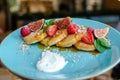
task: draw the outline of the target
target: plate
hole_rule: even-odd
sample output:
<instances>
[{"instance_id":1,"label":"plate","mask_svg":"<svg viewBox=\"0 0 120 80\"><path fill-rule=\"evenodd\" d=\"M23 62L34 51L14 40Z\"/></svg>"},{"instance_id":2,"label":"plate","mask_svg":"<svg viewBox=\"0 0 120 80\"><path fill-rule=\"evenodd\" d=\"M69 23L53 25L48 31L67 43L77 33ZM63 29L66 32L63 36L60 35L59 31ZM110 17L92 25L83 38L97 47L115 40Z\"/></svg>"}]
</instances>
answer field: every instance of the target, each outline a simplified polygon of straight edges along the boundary
<instances>
[{"instance_id":1,"label":"plate","mask_svg":"<svg viewBox=\"0 0 120 80\"><path fill-rule=\"evenodd\" d=\"M40 57L43 50L44 49L42 49L38 47L38 43L31 45L25 46L27 45L23 45L24 40L23 42L21 35L20 34L20 28L16 30L7 36L2 42L0 46L0 58L2 62L9 70L18 75L25 78L32 79L48 80L51 79L51 80L56 79L54 80L66 79L70 80L71 79L85 79L93 77L101 74L109 70L119 63L120 59L120 34L119 32L108 25L96 21L85 19L77 18L73 18L73 23L75 23L81 25L92 27L96 29L100 28L109 27L110 27L110 30L107 36L111 41L111 49L108 49L103 52L96 55L94 55L89 52L84 52L80 51L78 52L74 52L67 50L63 51L59 51L59 52L68 62L68 64L61 70L56 72L48 73L40 71L36 68L36 64ZM57 51L57 48L53 50L53 51Z\"/></svg>"}]
</instances>

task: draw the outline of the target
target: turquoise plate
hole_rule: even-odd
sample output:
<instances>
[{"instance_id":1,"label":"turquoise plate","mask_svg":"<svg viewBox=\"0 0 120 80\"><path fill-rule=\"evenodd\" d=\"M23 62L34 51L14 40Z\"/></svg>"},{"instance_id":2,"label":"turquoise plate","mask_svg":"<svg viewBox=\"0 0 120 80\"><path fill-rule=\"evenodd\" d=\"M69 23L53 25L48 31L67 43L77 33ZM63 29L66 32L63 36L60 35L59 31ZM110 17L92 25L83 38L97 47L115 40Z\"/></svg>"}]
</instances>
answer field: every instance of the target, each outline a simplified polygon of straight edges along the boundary
<instances>
[{"instance_id":1,"label":"turquoise plate","mask_svg":"<svg viewBox=\"0 0 120 80\"><path fill-rule=\"evenodd\" d=\"M83 51L78 52L74 52L68 51L69 50L58 52L62 55L63 55L68 62L68 64L61 70L56 72L48 73L43 72L36 69L36 64L40 57L42 52L42 49L38 48L38 43L33 45L25 46L22 49L23 45L22 46L23 41L22 38L20 34L20 29L18 29L13 32L4 39L0 46L0 58L2 62L9 70L18 75L29 79L42 80L49 80L49 79L53 80L57 80L66 79L66 80L85 79L93 77L101 74L109 70L119 63L120 59L120 34L119 32L108 25L95 21L89 20L87 19L73 18L73 23L75 23L81 25L89 26L95 28L95 29L107 27L110 27L110 30L107 36L111 41L111 49L108 49L104 51L104 52L97 55L93 55L89 52L81 52ZM53 50L53 51L57 51L57 48ZM24 49L26 50L21 50Z\"/></svg>"}]
</instances>

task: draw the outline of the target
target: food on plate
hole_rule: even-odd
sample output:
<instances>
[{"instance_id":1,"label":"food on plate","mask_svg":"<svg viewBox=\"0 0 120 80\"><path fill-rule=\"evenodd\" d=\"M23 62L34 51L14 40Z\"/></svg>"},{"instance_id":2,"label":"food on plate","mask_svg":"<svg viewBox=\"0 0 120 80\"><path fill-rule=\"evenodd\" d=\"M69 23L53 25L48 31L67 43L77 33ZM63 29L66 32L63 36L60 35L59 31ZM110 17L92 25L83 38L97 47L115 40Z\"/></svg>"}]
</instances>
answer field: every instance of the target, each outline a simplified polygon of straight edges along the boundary
<instances>
[{"instance_id":1,"label":"food on plate","mask_svg":"<svg viewBox=\"0 0 120 80\"><path fill-rule=\"evenodd\" d=\"M43 26L45 20L43 19L39 20L38 21L29 23L28 26L31 31L35 31L41 29Z\"/></svg>"},{"instance_id":2,"label":"food on plate","mask_svg":"<svg viewBox=\"0 0 120 80\"><path fill-rule=\"evenodd\" d=\"M72 20L70 17L65 17L64 19L55 21L54 24L55 25L59 28L57 29L65 29L66 28L71 24Z\"/></svg>"},{"instance_id":3,"label":"food on plate","mask_svg":"<svg viewBox=\"0 0 120 80\"><path fill-rule=\"evenodd\" d=\"M24 41L28 44L32 44L40 41L46 37L47 35L47 33L44 33L42 29L41 28L43 27L44 23L44 19L41 19L41 20L34 22L32 22L27 25L22 27L21 30L22 31L20 31Z\"/></svg>"},{"instance_id":4,"label":"food on plate","mask_svg":"<svg viewBox=\"0 0 120 80\"><path fill-rule=\"evenodd\" d=\"M95 49L95 48L94 44L88 44L81 41L78 42L74 44L76 45L74 45L77 49L85 51L94 51Z\"/></svg>"},{"instance_id":5,"label":"food on plate","mask_svg":"<svg viewBox=\"0 0 120 80\"><path fill-rule=\"evenodd\" d=\"M72 22L72 18L68 17L65 17L65 18L58 20L52 19L48 21L46 21L43 19L33 22L32 22L27 25L22 27L20 31L24 41L28 44L31 44L39 42L40 43L46 46L52 46L54 45L58 47L66 47L64 48L70 47L74 47L79 50L89 51L93 51L98 50L96 51L102 52L109 48L110 48L110 42L108 38L106 38L107 35L109 31L109 27L107 27L99 29L94 29L91 27L86 27L73 23Z\"/></svg>"},{"instance_id":6,"label":"food on plate","mask_svg":"<svg viewBox=\"0 0 120 80\"><path fill-rule=\"evenodd\" d=\"M21 28L21 32L20 32L23 37L28 36L31 32L31 30L26 26L25 26Z\"/></svg>"},{"instance_id":7,"label":"food on plate","mask_svg":"<svg viewBox=\"0 0 120 80\"><path fill-rule=\"evenodd\" d=\"M37 69L42 71L45 72L55 72L60 70L65 67L63 66L66 66L67 62L66 60L65 62L65 58L61 55L57 53L52 52L49 50L44 50L42 53L42 55L40 59L37 63L36 65Z\"/></svg>"},{"instance_id":8,"label":"food on plate","mask_svg":"<svg viewBox=\"0 0 120 80\"><path fill-rule=\"evenodd\" d=\"M88 28L84 36L83 36L81 40L86 43L89 44L93 44L94 42L94 36L91 30L89 29L91 28Z\"/></svg>"},{"instance_id":9,"label":"food on plate","mask_svg":"<svg viewBox=\"0 0 120 80\"><path fill-rule=\"evenodd\" d=\"M66 29L60 29L62 30L58 30L57 33L52 37L48 36L43 40L39 42L43 44L46 46L50 46L54 45L66 37L67 37L68 34Z\"/></svg>"},{"instance_id":10,"label":"food on plate","mask_svg":"<svg viewBox=\"0 0 120 80\"><path fill-rule=\"evenodd\" d=\"M95 40L94 43L94 44L96 48L99 52L103 52L108 48L110 48L110 44L108 39L104 38L99 38Z\"/></svg>"},{"instance_id":11,"label":"food on plate","mask_svg":"<svg viewBox=\"0 0 120 80\"><path fill-rule=\"evenodd\" d=\"M75 24L71 24L67 27L69 28L67 29L69 34L75 34L78 30L78 28L79 26Z\"/></svg>"},{"instance_id":12,"label":"food on plate","mask_svg":"<svg viewBox=\"0 0 120 80\"><path fill-rule=\"evenodd\" d=\"M48 27L47 31L46 31L49 37L50 35L51 37L55 35L57 31L57 26L55 25L51 25L53 26Z\"/></svg>"},{"instance_id":13,"label":"food on plate","mask_svg":"<svg viewBox=\"0 0 120 80\"><path fill-rule=\"evenodd\" d=\"M62 40L57 43L56 46L63 47L70 47L76 43L76 42L80 41L82 36L83 36L84 33L82 32L81 32L74 34L70 34Z\"/></svg>"},{"instance_id":14,"label":"food on plate","mask_svg":"<svg viewBox=\"0 0 120 80\"><path fill-rule=\"evenodd\" d=\"M98 29L94 30L94 34L96 38L103 38L107 35L109 31L109 27L105 27L107 28Z\"/></svg>"},{"instance_id":15,"label":"food on plate","mask_svg":"<svg viewBox=\"0 0 120 80\"><path fill-rule=\"evenodd\" d=\"M66 29L60 29L62 30L58 30L56 34L51 38L50 39L48 42L48 45L51 46L56 44L60 41L64 39L66 37L67 37L68 34Z\"/></svg>"},{"instance_id":16,"label":"food on plate","mask_svg":"<svg viewBox=\"0 0 120 80\"><path fill-rule=\"evenodd\" d=\"M23 37L24 41L28 44L32 44L38 42L42 40L46 37L47 37L47 34L42 31L44 30L39 30L31 33L27 36Z\"/></svg>"}]
</instances>

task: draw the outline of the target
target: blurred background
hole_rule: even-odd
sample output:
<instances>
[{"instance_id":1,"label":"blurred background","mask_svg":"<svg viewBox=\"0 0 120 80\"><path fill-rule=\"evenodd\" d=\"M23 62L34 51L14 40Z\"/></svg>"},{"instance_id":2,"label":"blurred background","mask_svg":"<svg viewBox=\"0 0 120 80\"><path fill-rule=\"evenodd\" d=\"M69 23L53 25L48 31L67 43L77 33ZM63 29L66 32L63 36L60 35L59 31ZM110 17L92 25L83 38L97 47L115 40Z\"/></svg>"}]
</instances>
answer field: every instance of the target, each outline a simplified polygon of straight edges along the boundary
<instances>
[{"instance_id":1,"label":"blurred background","mask_svg":"<svg viewBox=\"0 0 120 80\"><path fill-rule=\"evenodd\" d=\"M114 27L116 26L116 24L120 19L120 0L0 0L0 26L3 30L7 31L8 30L14 30L21 26L24 22L25 21L34 21L43 18L47 19L50 18L56 18L69 16L74 17L87 18L99 21L110 24L111 25Z\"/></svg>"},{"instance_id":2,"label":"blurred background","mask_svg":"<svg viewBox=\"0 0 120 80\"><path fill-rule=\"evenodd\" d=\"M32 21L34 21L38 20L42 18L48 19L53 18L59 18L69 16L71 17L84 18L90 19L102 22L112 26L113 27L120 31L120 0L0 0L0 41L2 41L9 33L26 24ZM118 72L118 66L112 71L117 74L115 74L115 76L112 72L113 77L117 79L119 78L120 74L120 69ZM105 79L103 80L107 80L109 79ZM117 70L117 73L116 72Z\"/></svg>"}]
</instances>

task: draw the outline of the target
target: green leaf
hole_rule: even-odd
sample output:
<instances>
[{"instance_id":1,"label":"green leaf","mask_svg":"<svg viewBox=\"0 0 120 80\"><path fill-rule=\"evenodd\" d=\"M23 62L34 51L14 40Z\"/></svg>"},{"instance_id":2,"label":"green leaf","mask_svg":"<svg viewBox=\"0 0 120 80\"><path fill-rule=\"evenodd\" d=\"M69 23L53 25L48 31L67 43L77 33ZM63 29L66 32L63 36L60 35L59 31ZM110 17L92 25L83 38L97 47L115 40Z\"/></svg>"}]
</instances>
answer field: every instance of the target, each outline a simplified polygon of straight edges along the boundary
<instances>
[{"instance_id":1,"label":"green leaf","mask_svg":"<svg viewBox=\"0 0 120 80\"><path fill-rule=\"evenodd\" d=\"M43 28L43 32L47 32L45 31L47 30L49 26L53 25L53 24L55 20L56 19L52 19L45 23L46 25L47 26Z\"/></svg>"},{"instance_id":2,"label":"green leaf","mask_svg":"<svg viewBox=\"0 0 120 80\"><path fill-rule=\"evenodd\" d=\"M47 26L43 28L43 32L46 32L48 27L50 26Z\"/></svg>"},{"instance_id":3,"label":"green leaf","mask_svg":"<svg viewBox=\"0 0 120 80\"><path fill-rule=\"evenodd\" d=\"M108 42L103 38L99 39L101 45L107 48L110 48L110 46Z\"/></svg>"},{"instance_id":4,"label":"green leaf","mask_svg":"<svg viewBox=\"0 0 120 80\"><path fill-rule=\"evenodd\" d=\"M53 24L55 20L56 19L52 19L47 22L46 23L47 26L53 25Z\"/></svg>"},{"instance_id":5,"label":"green leaf","mask_svg":"<svg viewBox=\"0 0 120 80\"><path fill-rule=\"evenodd\" d=\"M98 39L97 38L94 42L94 44L97 50L102 53L103 52L106 50L106 47L102 46L100 40Z\"/></svg>"}]
</instances>

